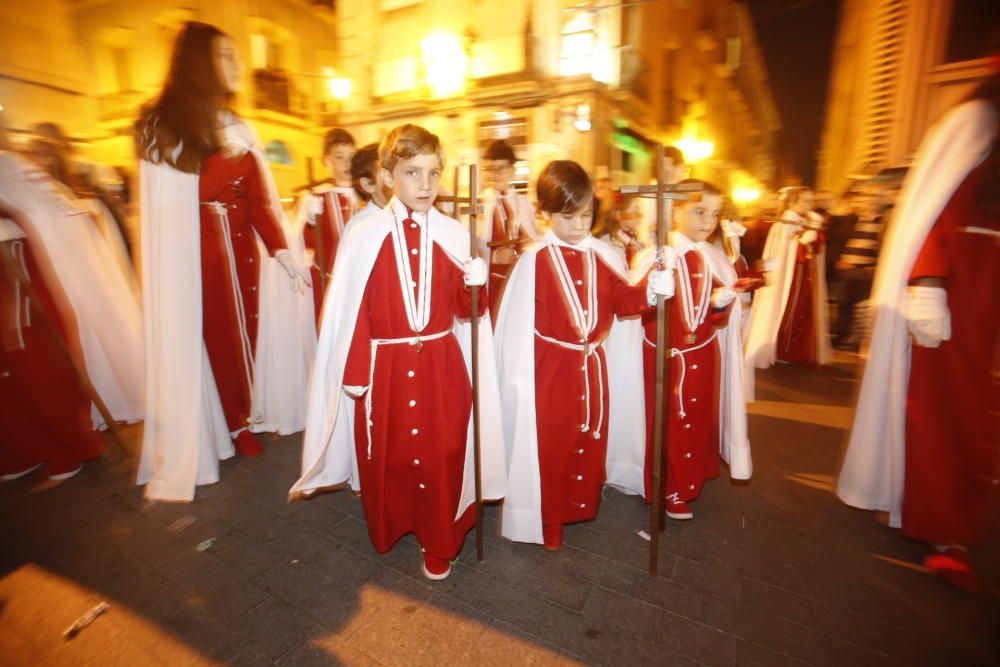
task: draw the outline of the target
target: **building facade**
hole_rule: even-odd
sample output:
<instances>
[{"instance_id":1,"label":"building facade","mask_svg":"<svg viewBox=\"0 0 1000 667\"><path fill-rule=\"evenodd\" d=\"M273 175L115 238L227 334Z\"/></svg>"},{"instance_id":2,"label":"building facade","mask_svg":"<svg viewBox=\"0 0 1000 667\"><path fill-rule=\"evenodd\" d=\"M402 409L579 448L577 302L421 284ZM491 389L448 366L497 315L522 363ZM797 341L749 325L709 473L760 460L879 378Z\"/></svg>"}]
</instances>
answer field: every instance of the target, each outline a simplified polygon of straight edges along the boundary
<instances>
[{"instance_id":1,"label":"building facade","mask_svg":"<svg viewBox=\"0 0 1000 667\"><path fill-rule=\"evenodd\" d=\"M989 57L996 48L997 29L1000 24L1000 4L989 0L844 0L841 9L819 160L818 187L838 193L846 190L854 181L871 176L884 169L908 166L928 128L945 112L970 94L990 71Z\"/></svg>"},{"instance_id":2,"label":"building facade","mask_svg":"<svg viewBox=\"0 0 1000 667\"><path fill-rule=\"evenodd\" d=\"M392 127L403 122L420 122L443 137L450 166L473 163L490 139L504 137L514 144L521 159L518 171L526 182L550 159L569 158L618 183L646 182L651 176L651 146L656 142L678 144L695 164L695 175L728 187L769 185L774 173L774 143L779 120L746 4L735 0L660 0L632 3L567 0L295 0L38 0L32 3L5 3L0 12L0 33L9 47L0 56L0 99L14 130L25 130L38 121L59 122L88 160L135 168L131 128L140 106L160 89L178 27L190 19L213 23L235 38L247 70L237 102L239 113L253 124L268 149L280 191L286 195L312 175L320 178L319 156L323 131L338 124L353 132L359 144L379 140Z\"/></svg>"}]
</instances>

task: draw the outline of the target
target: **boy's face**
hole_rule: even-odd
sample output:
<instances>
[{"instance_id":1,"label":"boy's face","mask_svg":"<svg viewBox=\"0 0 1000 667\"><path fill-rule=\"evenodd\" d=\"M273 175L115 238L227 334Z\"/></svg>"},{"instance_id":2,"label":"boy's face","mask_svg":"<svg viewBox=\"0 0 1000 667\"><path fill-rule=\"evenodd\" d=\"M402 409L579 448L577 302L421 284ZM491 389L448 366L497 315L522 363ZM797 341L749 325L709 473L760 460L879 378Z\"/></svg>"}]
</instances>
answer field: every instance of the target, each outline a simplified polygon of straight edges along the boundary
<instances>
[{"instance_id":1,"label":"boy's face","mask_svg":"<svg viewBox=\"0 0 1000 667\"><path fill-rule=\"evenodd\" d=\"M697 242L706 241L719 223L722 201L721 195L705 194L700 201L687 202L682 204L675 204L674 213L675 224L677 229L692 241Z\"/></svg>"},{"instance_id":2,"label":"boy's face","mask_svg":"<svg viewBox=\"0 0 1000 667\"><path fill-rule=\"evenodd\" d=\"M324 157L324 163L328 169L331 176L338 185L349 185L351 181L351 163L356 151L355 146L348 144L334 144Z\"/></svg>"},{"instance_id":3,"label":"boy's face","mask_svg":"<svg viewBox=\"0 0 1000 667\"><path fill-rule=\"evenodd\" d=\"M791 207L793 211L803 216L814 208L814 194L810 191L806 191L801 193L796 201Z\"/></svg>"},{"instance_id":4,"label":"boy's face","mask_svg":"<svg viewBox=\"0 0 1000 667\"><path fill-rule=\"evenodd\" d=\"M484 160L484 166L485 178L487 187L491 187L497 191L502 191L507 190L514 175L514 166L509 160Z\"/></svg>"},{"instance_id":5,"label":"boy's face","mask_svg":"<svg viewBox=\"0 0 1000 667\"><path fill-rule=\"evenodd\" d=\"M398 199L412 211L426 213L431 207L439 192L442 170L440 159L436 153L416 155L412 158L400 160L391 171L380 169L384 182Z\"/></svg>"},{"instance_id":6,"label":"boy's face","mask_svg":"<svg viewBox=\"0 0 1000 667\"><path fill-rule=\"evenodd\" d=\"M361 177L360 184L363 190L369 194L373 203L380 208L383 208L388 202L392 195L391 189L387 188L382 177L382 170L376 167L374 180L366 177Z\"/></svg>"},{"instance_id":7,"label":"boy's face","mask_svg":"<svg viewBox=\"0 0 1000 667\"><path fill-rule=\"evenodd\" d=\"M589 236L593 220L593 205L592 201L574 212L566 213L561 212L553 213L543 212L543 216L549 222L551 230L560 240L571 245L576 245Z\"/></svg>"},{"instance_id":8,"label":"boy's face","mask_svg":"<svg viewBox=\"0 0 1000 667\"><path fill-rule=\"evenodd\" d=\"M621 228L628 231L637 232L642 222L642 216L639 210L638 200L632 199L621 212L620 221Z\"/></svg>"}]
</instances>

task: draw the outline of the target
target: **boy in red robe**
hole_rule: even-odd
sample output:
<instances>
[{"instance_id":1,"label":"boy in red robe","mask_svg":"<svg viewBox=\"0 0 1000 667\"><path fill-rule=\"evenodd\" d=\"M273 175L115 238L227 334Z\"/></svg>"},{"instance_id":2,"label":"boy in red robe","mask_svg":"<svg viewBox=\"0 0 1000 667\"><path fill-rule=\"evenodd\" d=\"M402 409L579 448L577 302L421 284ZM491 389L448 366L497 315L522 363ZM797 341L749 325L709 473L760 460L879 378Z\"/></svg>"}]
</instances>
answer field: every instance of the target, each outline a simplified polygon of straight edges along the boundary
<instances>
[{"instance_id":1,"label":"boy in red robe","mask_svg":"<svg viewBox=\"0 0 1000 667\"><path fill-rule=\"evenodd\" d=\"M489 255L489 287L491 319L495 322L498 312L500 299L508 276L516 259L537 236L534 220L535 216L534 208L528 198L511 187L511 182L514 178L516 157L513 149L505 140L496 140L488 146L484 155L484 171L487 188L484 192L485 212L479 233L482 251Z\"/></svg>"},{"instance_id":2,"label":"boy in red robe","mask_svg":"<svg viewBox=\"0 0 1000 667\"><path fill-rule=\"evenodd\" d=\"M323 150L323 163L331 174L328 181L310 188L300 200L300 215L305 217L303 232L306 247L313 257L312 282L317 322L319 322L324 296L323 289L331 274L340 240L346 225L358 208L358 200L353 185L351 170L352 160L356 150L354 139L345 129L335 128L325 134ZM327 280L320 280L320 271L325 274Z\"/></svg>"},{"instance_id":3,"label":"boy in red robe","mask_svg":"<svg viewBox=\"0 0 1000 667\"><path fill-rule=\"evenodd\" d=\"M615 425L608 380L609 358L604 345L617 316L636 315L650 309L656 294L672 295L672 276L666 271L652 272L648 282L633 286L616 267L620 264L611 247L590 236L593 208L593 184L584 169L573 161L553 161L540 174L536 189L541 212L551 227L539 245L518 259L502 301L496 330L510 472L502 523L502 535L516 541L543 543L547 550L560 548L565 524L595 519L605 481L609 432ZM631 353L639 356L638 340Z\"/></svg>"},{"instance_id":4,"label":"boy in red robe","mask_svg":"<svg viewBox=\"0 0 1000 667\"><path fill-rule=\"evenodd\" d=\"M360 492L371 540L376 550L384 554L405 534L414 533L423 551L423 575L432 580L444 579L475 520L470 422L472 400L469 365L470 286L486 284L486 262L469 257L470 233L457 222L434 209L445 158L438 137L420 127L405 124L389 133L380 146L381 177L394 194L386 208L356 222L345 242L330 285L331 300L324 312L308 410L302 477L291 493L306 494L347 481ZM489 500L502 497L505 480L496 378L492 360L492 334L489 326L479 327L482 421L481 436L483 496ZM485 298L479 302L480 315L485 314Z\"/></svg>"},{"instance_id":5,"label":"boy in red robe","mask_svg":"<svg viewBox=\"0 0 1000 667\"><path fill-rule=\"evenodd\" d=\"M724 254L709 240L718 225L722 203L721 192L709 183L702 183L702 193L673 205L674 231L671 235L671 246L677 255L675 272L676 296L671 302L670 337L672 365L669 404L664 406L666 418L664 460L665 474L664 496L667 516L677 521L694 518L689 503L700 495L704 482L719 475L721 361L718 334L728 323L737 291L725 285L718 271L729 262ZM656 369L656 315L650 312L643 317L646 421L645 499L652 502L653 447ZM732 457L743 470L733 470L733 477L749 478L748 444L746 456ZM648 267L654 258L650 255L640 259L640 266ZM716 254L720 261L713 267Z\"/></svg>"}]
</instances>

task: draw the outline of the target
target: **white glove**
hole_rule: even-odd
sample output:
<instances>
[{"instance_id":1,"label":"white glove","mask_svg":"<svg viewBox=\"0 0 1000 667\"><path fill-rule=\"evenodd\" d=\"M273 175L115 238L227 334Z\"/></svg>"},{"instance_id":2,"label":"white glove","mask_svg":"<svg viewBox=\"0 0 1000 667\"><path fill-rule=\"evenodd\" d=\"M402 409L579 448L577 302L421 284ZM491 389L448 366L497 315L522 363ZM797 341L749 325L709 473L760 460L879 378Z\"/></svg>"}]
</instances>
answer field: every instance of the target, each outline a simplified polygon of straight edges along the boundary
<instances>
[{"instance_id":1,"label":"white glove","mask_svg":"<svg viewBox=\"0 0 1000 667\"><path fill-rule=\"evenodd\" d=\"M818 234L815 230L811 229L807 229L800 235L799 239L799 243L803 245L808 245L813 243L818 240Z\"/></svg>"},{"instance_id":2,"label":"white glove","mask_svg":"<svg viewBox=\"0 0 1000 667\"><path fill-rule=\"evenodd\" d=\"M463 262L464 276L464 281L466 286L482 286L486 284L488 273L488 269L486 264L482 258L468 258Z\"/></svg>"},{"instance_id":3,"label":"white glove","mask_svg":"<svg viewBox=\"0 0 1000 667\"><path fill-rule=\"evenodd\" d=\"M744 236L748 229L738 221L728 220L722 220L721 223L722 230L724 235L729 238L738 238Z\"/></svg>"},{"instance_id":4,"label":"white glove","mask_svg":"<svg viewBox=\"0 0 1000 667\"><path fill-rule=\"evenodd\" d=\"M713 289L712 295L710 300L711 306L715 309L722 309L730 305L735 299L738 293L732 288L723 286Z\"/></svg>"},{"instance_id":5,"label":"white glove","mask_svg":"<svg viewBox=\"0 0 1000 667\"><path fill-rule=\"evenodd\" d=\"M773 272L778 268L778 259L775 257L771 257L763 260L763 271L768 273Z\"/></svg>"},{"instance_id":6,"label":"white glove","mask_svg":"<svg viewBox=\"0 0 1000 667\"><path fill-rule=\"evenodd\" d=\"M354 399L358 399L362 398L369 388L368 386L352 386L344 385L343 388L344 392L350 397Z\"/></svg>"},{"instance_id":7,"label":"white glove","mask_svg":"<svg viewBox=\"0 0 1000 667\"><path fill-rule=\"evenodd\" d=\"M669 246L660 246L657 251L656 258L659 263L658 268L671 272L675 269L677 261L677 254L673 247Z\"/></svg>"},{"instance_id":8,"label":"white glove","mask_svg":"<svg viewBox=\"0 0 1000 667\"><path fill-rule=\"evenodd\" d=\"M293 284L293 288L296 292L301 294L305 292L307 287L311 287L311 280L308 274L298 267L289 250L285 249L280 249L274 256L279 263L291 279Z\"/></svg>"},{"instance_id":9,"label":"white glove","mask_svg":"<svg viewBox=\"0 0 1000 667\"><path fill-rule=\"evenodd\" d=\"M932 348L937 348L942 341L950 340L951 336L950 314L947 303L947 294L944 288L927 286L909 286L905 310L909 330L918 346Z\"/></svg>"},{"instance_id":10,"label":"white glove","mask_svg":"<svg viewBox=\"0 0 1000 667\"><path fill-rule=\"evenodd\" d=\"M647 281L647 303L651 306L657 304L657 297L661 296L667 299L673 298L675 291L675 286L673 270L654 270L649 273Z\"/></svg>"},{"instance_id":11,"label":"white glove","mask_svg":"<svg viewBox=\"0 0 1000 667\"><path fill-rule=\"evenodd\" d=\"M309 224L314 226L316 218L322 214L323 210L323 198L313 194L309 194L305 203L306 209L306 216Z\"/></svg>"}]
</instances>

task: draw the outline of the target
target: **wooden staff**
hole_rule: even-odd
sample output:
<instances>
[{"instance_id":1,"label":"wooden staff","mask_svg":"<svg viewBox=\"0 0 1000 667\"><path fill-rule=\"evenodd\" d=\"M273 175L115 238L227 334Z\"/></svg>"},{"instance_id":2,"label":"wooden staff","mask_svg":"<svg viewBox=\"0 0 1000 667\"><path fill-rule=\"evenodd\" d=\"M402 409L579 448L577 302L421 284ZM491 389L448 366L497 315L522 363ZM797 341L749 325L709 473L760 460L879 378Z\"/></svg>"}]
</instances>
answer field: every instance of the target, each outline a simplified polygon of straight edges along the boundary
<instances>
[{"instance_id":1,"label":"wooden staff","mask_svg":"<svg viewBox=\"0 0 1000 667\"><path fill-rule=\"evenodd\" d=\"M319 281L321 292L325 298L327 282L325 255L324 229L320 219L315 220L316 244L314 262L318 266ZM311 193L312 187L316 184L313 178L313 163L311 157L307 159L307 176L309 183L308 187ZM339 197L336 205L339 205ZM308 219L306 223L308 226Z\"/></svg>"},{"instance_id":2,"label":"wooden staff","mask_svg":"<svg viewBox=\"0 0 1000 667\"><path fill-rule=\"evenodd\" d=\"M30 281L12 255L8 248L4 248L1 253L4 269L25 292L30 300L39 305L37 311L41 316L41 320L46 331L52 336L58 347L71 363L79 383L88 397L93 402L107 427L108 433L115 444L128 459L131 455L125 447L118 431L116 422L94 386L90 382L89 377L69 348L67 343L44 307L44 303Z\"/></svg>"},{"instance_id":3,"label":"wooden staff","mask_svg":"<svg viewBox=\"0 0 1000 667\"><path fill-rule=\"evenodd\" d=\"M663 295L657 295L656 346L656 379L654 411L653 455L653 497L651 502L649 569L650 576L658 576L658 566L659 534L665 527L663 496L664 456L666 430L664 422L664 403L665 385L671 388L670 368L666 366L667 357L671 348L669 337L669 312ZM656 193L656 234L657 252L667 244L669 215L672 210L672 199L665 197L665 180L669 167L665 159L662 143L655 146L655 162L657 166ZM657 269L665 270L662 257L657 257Z\"/></svg>"},{"instance_id":4,"label":"wooden staff","mask_svg":"<svg viewBox=\"0 0 1000 667\"><path fill-rule=\"evenodd\" d=\"M479 374L479 286L474 284L471 288L471 335L472 339L471 352L471 361L473 400L472 406L473 420L476 508L476 552L478 561L482 561L484 556L481 451L480 433ZM478 182L477 165L471 164L470 169L469 195L470 255L474 260L478 256L477 243L477 198Z\"/></svg>"}]
</instances>

